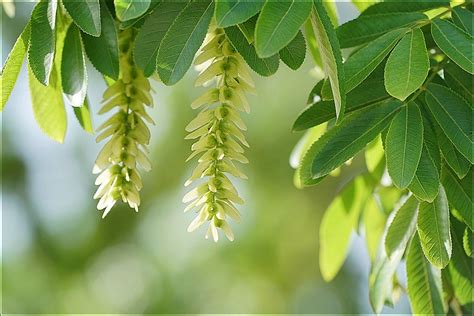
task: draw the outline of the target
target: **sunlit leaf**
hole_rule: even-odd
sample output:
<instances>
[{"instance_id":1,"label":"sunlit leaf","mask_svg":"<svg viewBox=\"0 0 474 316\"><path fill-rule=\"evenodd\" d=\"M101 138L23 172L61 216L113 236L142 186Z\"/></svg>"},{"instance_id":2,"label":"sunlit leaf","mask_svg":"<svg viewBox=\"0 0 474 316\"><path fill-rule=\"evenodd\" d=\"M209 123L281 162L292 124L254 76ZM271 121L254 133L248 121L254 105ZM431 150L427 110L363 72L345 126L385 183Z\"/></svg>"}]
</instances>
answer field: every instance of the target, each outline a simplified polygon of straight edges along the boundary
<instances>
[{"instance_id":1,"label":"sunlit leaf","mask_svg":"<svg viewBox=\"0 0 474 316\"><path fill-rule=\"evenodd\" d=\"M72 0L66 0L62 2L66 10L72 18L75 24L84 32L93 36L99 36L101 32L101 28L100 7L99 0L76 1Z\"/></svg>"},{"instance_id":2,"label":"sunlit leaf","mask_svg":"<svg viewBox=\"0 0 474 316\"><path fill-rule=\"evenodd\" d=\"M471 166L471 169L463 179L458 179L449 168L444 168L442 174L442 182L445 188L446 194L450 205L457 210L465 222L472 230L474 229L473 216L474 205L473 196L473 169Z\"/></svg>"},{"instance_id":3,"label":"sunlit leaf","mask_svg":"<svg viewBox=\"0 0 474 316\"><path fill-rule=\"evenodd\" d=\"M148 9L150 5L151 0L114 0L116 15L119 20L124 21L130 20L138 17L145 13Z\"/></svg>"},{"instance_id":4,"label":"sunlit leaf","mask_svg":"<svg viewBox=\"0 0 474 316\"><path fill-rule=\"evenodd\" d=\"M226 27L242 23L246 21L253 16L258 13L263 6L266 1L260 0L216 0L216 6L215 13L217 25L220 27Z\"/></svg>"}]
</instances>

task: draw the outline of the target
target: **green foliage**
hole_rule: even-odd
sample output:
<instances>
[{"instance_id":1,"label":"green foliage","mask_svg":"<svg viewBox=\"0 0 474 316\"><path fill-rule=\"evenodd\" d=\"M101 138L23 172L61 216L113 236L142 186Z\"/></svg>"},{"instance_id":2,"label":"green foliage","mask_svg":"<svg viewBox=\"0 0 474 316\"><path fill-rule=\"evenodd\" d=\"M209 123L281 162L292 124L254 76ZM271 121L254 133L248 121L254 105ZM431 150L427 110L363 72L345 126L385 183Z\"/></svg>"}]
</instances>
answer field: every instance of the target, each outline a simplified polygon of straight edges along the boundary
<instances>
[{"instance_id":1,"label":"green foliage","mask_svg":"<svg viewBox=\"0 0 474 316\"><path fill-rule=\"evenodd\" d=\"M150 6L151 0L142 0L138 1L134 0L114 0L115 8L116 15L118 19L122 21L126 21L134 19L140 16L146 12Z\"/></svg>"},{"instance_id":2,"label":"green foliage","mask_svg":"<svg viewBox=\"0 0 474 316\"><path fill-rule=\"evenodd\" d=\"M306 52L306 45L305 40L300 30L294 39L286 46L280 50L279 55L281 60L289 67L294 70L297 70L303 63L305 58Z\"/></svg>"},{"instance_id":3,"label":"green foliage","mask_svg":"<svg viewBox=\"0 0 474 316\"><path fill-rule=\"evenodd\" d=\"M64 7L73 20L76 25L84 32L90 35L95 36L99 36L101 33L100 5L99 0L94 0L90 1L63 1Z\"/></svg>"},{"instance_id":4,"label":"green foliage","mask_svg":"<svg viewBox=\"0 0 474 316\"><path fill-rule=\"evenodd\" d=\"M250 1L246 0L216 0L215 18L216 17L217 26L222 27L227 27L242 23L246 21L253 16L258 13L263 6L265 2L262 0L254 0Z\"/></svg>"}]
</instances>

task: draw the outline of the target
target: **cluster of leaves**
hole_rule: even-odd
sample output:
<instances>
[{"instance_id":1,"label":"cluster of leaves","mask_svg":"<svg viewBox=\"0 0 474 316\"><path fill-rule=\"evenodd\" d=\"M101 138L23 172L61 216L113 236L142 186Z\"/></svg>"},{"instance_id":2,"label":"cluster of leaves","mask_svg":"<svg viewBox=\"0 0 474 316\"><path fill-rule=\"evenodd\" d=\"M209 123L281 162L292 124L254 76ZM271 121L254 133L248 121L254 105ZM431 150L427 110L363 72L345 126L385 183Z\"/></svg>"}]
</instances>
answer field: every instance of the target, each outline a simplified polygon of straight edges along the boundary
<instances>
[{"instance_id":1,"label":"cluster of leaves","mask_svg":"<svg viewBox=\"0 0 474 316\"><path fill-rule=\"evenodd\" d=\"M359 17L334 29L320 7L316 3L311 20L327 78L317 84L310 94L307 106L298 117L292 128L296 131L308 130L294 153L300 161L294 180L299 187L317 184L365 149L366 171L357 175L344 187L325 213L320 228L320 266L323 277L328 281L334 278L345 260L353 230L365 236L372 264L370 276L370 300L375 312L380 313L385 304L392 305L402 289L395 272L402 259L406 257L407 291L414 314L443 314L447 312L466 313L473 311L472 244L473 216L473 134L472 127L473 21L472 4L451 5L449 1L387 2L375 4L362 11ZM341 48L347 57L343 63Z\"/></svg>"}]
</instances>

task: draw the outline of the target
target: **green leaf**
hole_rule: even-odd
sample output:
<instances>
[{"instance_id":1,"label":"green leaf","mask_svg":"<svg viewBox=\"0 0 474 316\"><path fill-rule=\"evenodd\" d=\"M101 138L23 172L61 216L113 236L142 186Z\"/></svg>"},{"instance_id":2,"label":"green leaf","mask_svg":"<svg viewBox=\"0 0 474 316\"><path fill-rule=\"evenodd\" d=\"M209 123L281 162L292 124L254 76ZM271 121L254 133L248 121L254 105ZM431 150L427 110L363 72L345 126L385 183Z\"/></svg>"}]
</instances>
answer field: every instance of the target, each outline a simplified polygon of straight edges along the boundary
<instances>
[{"instance_id":1,"label":"green leaf","mask_svg":"<svg viewBox=\"0 0 474 316\"><path fill-rule=\"evenodd\" d=\"M385 58L395 46L402 36L406 33L406 29L396 29L382 36L371 42L366 46L359 50L354 54L350 56L344 64L344 69L346 84L346 88L347 92L351 91L367 78Z\"/></svg>"},{"instance_id":2,"label":"green leaf","mask_svg":"<svg viewBox=\"0 0 474 316\"><path fill-rule=\"evenodd\" d=\"M271 57L267 58L260 58L257 54L253 45L248 43L245 37L238 27L232 26L224 29L227 37L233 46L239 53L244 59L250 67L253 70L260 75L265 76L269 76L273 74L278 70L279 64L279 55L277 54Z\"/></svg>"},{"instance_id":3,"label":"green leaf","mask_svg":"<svg viewBox=\"0 0 474 316\"><path fill-rule=\"evenodd\" d=\"M450 205L458 211L464 221L470 228L472 230L474 229L473 216L474 205L473 198L473 170L471 166L471 169L463 179L457 178L449 168L444 168L442 174L442 181Z\"/></svg>"},{"instance_id":4,"label":"green leaf","mask_svg":"<svg viewBox=\"0 0 474 316\"><path fill-rule=\"evenodd\" d=\"M359 216L367 195L367 190L364 185L362 177L358 177L342 191L340 195L333 201L324 214L321 223L319 235L320 240L319 257L320 270L325 281L331 281L337 274L345 260L349 246L350 237L357 225Z\"/></svg>"},{"instance_id":5,"label":"green leaf","mask_svg":"<svg viewBox=\"0 0 474 316\"><path fill-rule=\"evenodd\" d=\"M411 239L416 229L417 215L419 204L418 200L412 195L397 211L388 229L385 239L385 248L388 256L392 256L393 253L404 252L410 239Z\"/></svg>"},{"instance_id":6,"label":"green leaf","mask_svg":"<svg viewBox=\"0 0 474 316\"><path fill-rule=\"evenodd\" d=\"M387 93L384 86L383 80L369 80L369 79L347 94L346 114L350 113L363 108L371 106L382 101L386 100L391 97ZM316 126L336 117L334 101L317 101L319 102L312 103L300 113L293 126L293 131L301 131L311 127Z\"/></svg>"},{"instance_id":7,"label":"green leaf","mask_svg":"<svg viewBox=\"0 0 474 316\"><path fill-rule=\"evenodd\" d=\"M312 56L314 63L320 68L322 68L322 63L321 56L315 36L313 29L312 24L310 20L307 20L304 27L305 35L309 50Z\"/></svg>"},{"instance_id":8,"label":"green leaf","mask_svg":"<svg viewBox=\"0 0 474 316\"><path fill-rule=\"evenodd\" d=\"M306 45L305 40L300 30L294 39L286 46L280 50L279 55L281 60L289 67L294 70L297 70L303 63L305 58L306 52Z\"/></svg>"},{"instance_id":9,"label":"green leaf","mask_svg":"<svg viewBox=\"0 0 474 316\"><path fill-rule=\"evenodd\" d=\"M474 35L474 29L473 25L474 21L474 14L470 11L466 9L459 6L457 6L453 8L452 13L452 18L455 25L462 29L472 36Z\"/></svg>"},{"instance_id":10,"label":"green leaf","mask_svg":"<svg viewBox=\"0 0 474 316\"><path fill-rule=\"evenodd\" d=\"M61 91L59 74L55 66L51 72L51 76L49 86L44 86L36 78L29 67L29 84L32 101L33 110L35 119L43 132L52 139L60 143L63 143L67 127L67 117Z\"/></svg>"},{"instance_id":11,"label":"green leaf","mask_svg":"<svg viewBox=\"0 0 474 316\"><path fill-rule=\"evenodd\" d=\"M64 7L71 17L76 25L84 32L90 35L95 36L99 36L101 32L100 5L98 0L76 1L66 0L62 2Z\"/></svg>"},{"instance_id":12,"label":"green leaf","mask_svg":"<svg viewBox=\"0 0 474 316\"><path fill-rule=\"evenodd\" d=\"M412 26L419 22L427 19L426 15L416 12L409 12L405 13L390 13L376 14L368 16L363 15L340 26L336 31L340 42L341 48L347 48L367 43L392 30L404 27Z\"/></svg>"},{"instance_id":13,"label":"green leaf","mask_svg":"<svg viewBox=\"0 0 474 316\"><path fill-rule=\"evenodd\" d=\"M291 42L298 32L303 23L306 21L311 11L312 3L309 1L300 1L292 0L279 2L270 1L266 2L261 11L256 25L255 36L255 44L256 50L259 56L264 58L269 57L277 53L283 48Z\"/></svg>"},{"instance_id":14,"label":"green leaf","mask_svg":"<svg viewBox=\"0 0 474 316\"><path fill-rule=\"evenodd\" d=\"M468 73L473 74L473 60L474 42L472 36L467 33L452 23L448 21L437 18L432 21L431 28L432 35L434 40L441 50L452 60Z\"/></svg>"},{"instance_id":15,"label":"green leaf","mask_svg":"<svg viewBox=\"0 0 474 316\"><path fill-rule=\"evenodd\" d=\"M207 32L214 10L214 1L193 1L184 8L166 34L161 43L157 57L157 70L161 80L167 85L172 85L178 82L185 74L191 65L194 57L197 51L203 42Z\"/></svg>"},{"instance_id":16,"label":"green leaf","mask_svg":"<svg viewBox=\"0 0 474 316\"><path fill-rule=\"evenodd\" d=\"M79 28L74 25L71 25L66 34L63 51L62 50L61 67L61 79L63 91L68 102L75 107L79 107L83 105L86 96L87 88L87 72L83 52Z\"/></svg>"},{"instance_id":17,"label":"green leaf","mask_svg":"<svg viewBox=\"0 0 474 316\"><path fill-rule=\"evenodd\" d=\"M408 294L413 314L438 315L444 315L444 305L442 287L441 274L440 270L430 265L430 264L424 257L420 244L420 240L416 234L415 235L411 242L407 256L407 282Z\"/></svg>"},{"instance_id":18,"label":"green leaf","mask_svg":"<svg viewBox=\"0 0 474 316\"><path fill-rule=\"evenodd\" d=\"M33 74L43 85L49 85L49 78L53 67L55 51L55 29L57 5L57 1L49 0L41 0L35 7L32 13L31 20L31 32L30 43L28 51L28 61Z\"/></svg>"},{"instance_id":19,"label":"green leaf","mask_svg":"<svg viewBox=\"0 0 474 316\"><path fill-rule=\"evenodd\" d=\"M468 104L463 98L448 88L441 85L431 83L428 86L426 96L426 102L431 113L445 134L457 149L472 163L474 163L473 141L472 124L472 105Z\"/></svg>"},{"instance_id":20,"label":"green leaf","mask_svg":"<svg viewBox=\"0 0 474 316\"><path fill-rule=\"evenodd\" d=\"M145 20L144 24L140 29L135 41L134 54L134 58L137 65L144 70L145 77L151 76L156 69L156 61L159 48L161 43L167 32L177 17L186 6L188 2L160 2L151 15Z\"/></svg>"},{"instance_id":21,"label":"green leaf","mask_svg":"<svg viewBox=\"0 0 474 316\"><path fill-rule=\"evenodd\" d=\"M419 209L417 228L424 254L429 261L438 268L444 268L448 263L450 259L452 251L449 218L449 211L448 202L444 188L441 185L437 198L432 202L421 202Z\"/></svg>"},{"instance_id":22,"label":"green leaf","mask_svg":"<svg viewBox=\"0 0 474 316\"><path fill-rule=\"evenodd\" d=\"M254 43L255 37L255 33L256 23L258 18L258 14L242 23L237 25L238 27L244 35L247 40L248 43L250 44Z\"/></svg>"},{"instance_id":23,"label":"green leaf","mask_svg":"<svg viewBox=\"0 0 474 316\"><path fill-rule=\"evenodd\" d=\"M418 199L430 202L434 200L438 193L440 181L441 157L436 135L429 120L423 117L423 146L419 164L413 180L408 188Z\"/></svg>"},{"instance_id":24,"label":"green leaf","mask_svg":"<svg viewBox=\"0 0 474 316\"><path fill-rule=\"evenodd\" d=\"M116 15L119 20L124 21L130 20L136 18L140 16L146 12L150 6L151 0L114 0L115 8Z\"/></svg>"},{"instance_id":25,"label":"green leaf","mask_svg":"<svg viewBox=\"0 0 474 316\"><path fill-rule=\"evenodd\" d=\"M30 36L30 22L25 27L21 34L16 41L9 55L8 55L0 75L0 90L2 91L1 95L0 110L2 112L13 89L17 79L23 63L28 47L29 40Z\"/></svg>"},{"instance_id":26,"label":"green leaf","mask_svg":"<svg viewBox=\"0 0 474 316\"><path fill-rule=\"evenodd\" d=\"M317 40L317 46L325 49L320 49L324 73L328 75L334 100L337 122L341 122L343 118L346 104L346 91L344 83L344 71L340 49L338 40L330 20L322 3L316 1L311 12L311 20L316 40Z\"/></svg>"},{"instance_id":27,"label":"green leaf","mask_svg":"<svg viewBox=\"0 0 474 316\"><path fill-rule=\"evenodd\" d=\"M265 1L261 0L217 0L216 3L215 14L217 26L223 28L242 23L246 21L250 18L257 14L264 5Z\"/></svg>"},{"instance_id":28,"label":"green leaf","mask_svg":"<svg viewBox=\"0 0 474 316\"><path fill-rule=\"evenodd\" d=\"M93 65L100 73L117 81L119 74L119 53L117 35L115 23L113 18L105 4L101 4L101 33L99 37L95 37L84 33L82 33L84 48L90 61Z\"/></svg>"},{"instance_id":29,"label":"green leaf","mask_svg":"<svg viewBox=\"0 0 474 316\"><path fill-rule=\"evenodd\" d=\"M469 74L463 70L454 63L450 61L443 70L444 76L445 81L450 88L454 91L461 95L468 103L474 103L474 97L472 87L472 82L474 82L474 76Z\"/></svg>"},{"instance_id":30,"label":"green leaf","mask_svg":"<svg viewBox=\"0 0 474 316\"><path fill-rule=\"evenodd\" d=\"M74 113L79 123L83 129L87 132L91 134L94 134L94 129L92 124L91 113L90 115L89 103L86 97L82 106L78 107L74 107Z\"/></svg>"},{"instance_id":31,"label":"green leaf","mask_svg":"<svg viewBox=\"0 0 474 316\"><path fill-rule=\"evenodd\" d=\"M320 178L325 176L351 158L359 152L383 130L399 109L402 104L398 101L391 101L378 104L372 107L352 113L339 125L335 126L314 143L308 151L303 160L301 168L301 175L304 184L307 180Z\"/></svg>"},{"instance_id":32,"label":"green leaf","mask_svg":"<svg viewBox=\"0 0 474 316\"><path fill-rule=\"evenodd\" d=\"M466 228L464 231L463 238L463 247L465 252L469 257L474 258L473 246L474 238L473 231L467 227Z\"/></svg>"},{"instance_id":33,"label":"green leaf","mask_svg":"<svg viewBox=\"0 0 474 316\"><path fill-rule=\"evenodd\" d=\"M412 93L418 89L423 83L427 76L430 67L428 55L423 34L419 27L406 34L393 50L389 57L385 67L385 85L389 94L403 101Z\"/></svg>"},{"instance_id":34,"label":"green leaf","mask_svg":"<svg viewBox=\"0 0 474 316\"><path fill-rule=\"evenodd\" d=\"M365 160L368 172L370 173L374 173L377 169L381 162L383 161L385 166L384 157L385 159L384 152L382 141L380 136L375 138L372 142L367 145L365 152Z\"/></svg>"},{"instance_id":35,"label":"green leaf","mask_svg":"<svg viewBox=\"0 0 474 316\"><path fill-rule=\"evenodd\" d=\"M401 1L390 1L377 3L363 11L362 15L366 16L368 15L388 13L395 13L419 11L427 11L436 8L441 7L445 7L449 6L449 1L432 1L434 0L426 1L415 1L409 0L405 1Z\"/></svg>"},{"instance_id":36,"label":"green leaf","mask_svg":"<svg viewBox=\"0 0 474 316\"><path fill-rule=\"evenodd\" d=\"M384 232L385 222L386 224L387 216L383 212L377 202L375 196L370 196L367 201L364 207L364 216L365 238L369 255L372 263L376 259L377 249L379 245Z\"/></svg>"},{"instance_id":37,"label":"green leaf","mask_svg":"<svg viewBox=\"0 0 474 316\"><path fill-rule=\"evenodd\" d=\"M423 122L421 113L416 103L411 102L404 106L401 110L395 117L391 123L386 138L385 149L388 172L394 183L398 188L403 189L407 187L413 179L419 163L421 155L423 143Z\"/></svg>"},{"instance_id":38,"label":"green leaf","mask_svg":"<svg viewBox=\"0 0 474 316\"><path fill-rule=\"evenodd\" d=\"M448 268L451 284L454 290L455 296L461 305L465 305L473 302L474 298L472 294L473 288L473 274L474 260L467 256L463 248L463 238L464 226L456 220L452 221L453 243L453 254L450 262Z\"/></svg>"}]
</instances>

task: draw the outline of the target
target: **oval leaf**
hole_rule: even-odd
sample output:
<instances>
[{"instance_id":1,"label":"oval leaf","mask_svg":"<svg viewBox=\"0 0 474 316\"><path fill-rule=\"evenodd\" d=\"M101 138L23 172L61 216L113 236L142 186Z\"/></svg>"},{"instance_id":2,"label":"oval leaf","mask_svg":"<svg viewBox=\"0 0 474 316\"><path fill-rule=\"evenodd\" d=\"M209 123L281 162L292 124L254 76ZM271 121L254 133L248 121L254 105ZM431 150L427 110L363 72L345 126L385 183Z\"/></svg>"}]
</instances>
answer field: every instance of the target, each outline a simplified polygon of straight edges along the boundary
<instances>
[{"instance_id":1,"label":"oval leaf","mask_svg":"<svg viewBox=\"0 0 474 316\"><path fill-rule=\"evenodd\" d=\"M294 70L297 70L303 63L305 58L306 52L306 44L303 35L300 30L294 39L286 46L280 50L279 55L281 60L289 67Z\"/></svg>"},{"instance_id":2,"label":"oval leaf","mask_svg":"<svg viewBox=\"0 0 474 316\"><path fill-rule=\"evenodd\" d=\"M264 5L265 1L261 0L217 0L216 3L215 15L217 24L220 27L226 27L242 23L246 21L250 18L257 14Z\"/></svg>"},{"instance_id":3,"label":"oval leaf","mask_svg":"<svg viewBox=\"0 0 474 316\"><path fill-rule=\"evenodd\" d=\"M469 74L463 70L454 63L450 61L447 66L443 70L445 82L447 83L448 87L460 95L469 103L474 104L474 97L473 93L472 84L474 81L474 76Z\"/></svg>"},{"instance_id":4,"label":"oval leaf","mask_svg":"<svg viewBox=\"0 0 474 316\"><path fill-rule=\"evenodd\" d=\"M452 251L452 246L451 242L449 212L448 202L444 188L441 185L438 195L432 203L424 202L420 203L417 225L418 233L423 251L427 259L435 266L439 268L444 268L448 263L450 259Z\"/></svg>"},{"instance_id":5,"label":"oval leaf","mask_svg":"<svg viewBox=\"0 0 474 316\"><path fill-rule=\"evenodd\" d=\"M421 113L418 107L415 103L411 102L403 107L390 124L385 143L385 148L388 172L394 183L400 189L406 188L412 181L418 166L421 156L423 141L423 123Z\"/></svg>"},{"instance_id":6,"label":"oval leaf","mask_svg":"<svg viewBox=\"0 0 474 316\"><path fill-rule=\"evenodd\" d=\"M465 31L472 36L474 31L473 32L474 27L473 24L474 18L474 14L470 11L466 9L459 6L455 6L457 7L454 7L452 13L452 17L454 22L457 26Z\"/></svg>"},{"instance_id":7,"label":"oval leaf","mask_svg":"<svg viewBox=\"0 0 474 316\"><path fill-rule=\"evenodd\" d=\"M449 168L444 168L442 174L442 181L450 205L458 211L464 221L470 228L472 230L474 229L473 216L474 205L473 200L473 168L471 168L467 175L462 179L457 178Z\"/></svg>"},{"instance_id":8,"label":"oval leaf","mask_svg":"<svg viewBox=\"0 0 474 316\"><path fill-rule=\"evenodd\" d=\"M69 1L67 0L62 2L64 7L71 17L76 25L84 32L93 36L99 36L101 32L100 5L98 0L76 1Z\"/></svg>"},{"instance_id":9,"label":"oval leaf","mask_svg":"<svg viewBox=\"0 0 474 316\"><path fill-rule=\"evenodd\" d=\"M118 19L122 21L127 21L139 17L147 11L150 6L151 0L114 0L115 7L115 11Z\"/></svg>"},{"instance_id":10,"label":"oval leaf","mask_svg":"<svg viewBox=\"0 0 474 316\"><path fill-rule=\"evenodd\" d=\"M385 67L385 71L384 75L386 88L389 94L403 101L412 93L418 89L423 83L427 76L430 65L424 37L422 32L418 27L405 35L393 50L388 59Z\"/></svg>"},{"instance_id":11,"label":"oval leaf","mask_svg":"<svg viewBox=\"0 0 474 316\"><path fill-rule=\"evenodd\" d=\"M193 1L187 5L172 25L163 39L158 52L157 61L157 70L161 80L167 85L172 85L179 81L185 74L191 65L197 51L203 42L209 26L210 21L213 15L214 5L214 1Z\"/></svg>"},{"instance_id":12,"label":"oval leaf","mask_svg":"<svg viewBox=\"0 0 474 316\"><path fill-rule=\"evenodd\" d=\"M463 69L473 75L473 60L474 56L472 52L474 51L474 44L473 37L452 23L448 21L437 18L432 21L431 28L431 32L434 40L439 47L446 55Z\"/></svg>"},{"instance_id":13,"label":"oval leaf","mask_svg":"<svg viewBox=\"0 0 474 316\"><path fill-rule=\"evenodd\" d=\"M89 103L86 97L82 106L78 107L74 107L74 113L80 125L84 130L90 134L94 134L94 128L93 128L91 116L89 107Z\"/></svg>"},{"instance_id":14,"label":"oval leaf","mask_svg":"<svg viewBox=\"0 0 474 316\"><path fill-rule=\"evenodd\" d=\"M302 25L306 20L311 12L312 2L308 1L300 1L292 0L290 1L270 1L266 2L261 11L256 26L255 41L257 53L261 57L269 57L279 52L284 47L289 44L296 35Z\"/></svg>"}]
</instances>

